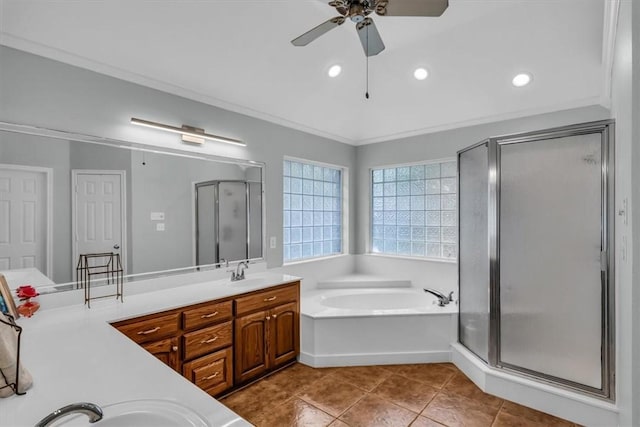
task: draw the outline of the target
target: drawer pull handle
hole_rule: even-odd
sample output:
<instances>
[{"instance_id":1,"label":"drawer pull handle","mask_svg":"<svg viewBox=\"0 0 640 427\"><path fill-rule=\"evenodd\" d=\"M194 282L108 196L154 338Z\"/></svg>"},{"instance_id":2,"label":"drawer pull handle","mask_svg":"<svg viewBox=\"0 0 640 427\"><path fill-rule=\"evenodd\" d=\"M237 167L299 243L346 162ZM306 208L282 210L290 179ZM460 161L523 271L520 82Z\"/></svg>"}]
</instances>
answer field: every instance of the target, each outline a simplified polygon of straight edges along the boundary
<instances>
[{"instance_id":1,"label":"drawer pull handle","mask_svg":"<svg viewBox=\"0 0 640 427\"><path fill-rule=\"evenodd\" d=\"M218 339L218 336L213 336L215 337L205 340L201 341L201 344L208 344L212 343Z\"/></svg>"},{"instance_id":2,"label":"drawer pull handle","mask_svg":"<svg viewBox=\"0 0 640 427\"><path fill-rule=\"evenodd\" d=\"M209 380L210 380L217 377L220 373L221 372L215 372L215 373L211 375L204 378L202 379L206 381Z\"/></svg>"},{"instance_id":3,"label":"drawer pull handle","mask_svg":"<svg viewBox=\"0 0 640 427\"><path fill-rule=\"evenodd\" d=\"M215 312L207 314L202 315L201 318L206 319L206 318L210 318L215 316L220 312L216 311Z\"/></svg>"},{"instance_id":4,"label":"drawer pull handle","mask_svg":"<svg viewBox=\"0 0 640 427\"><path fill-rule=\"evenodd\" d=\"M138 335L146 335L154 333L161 329L161 327L159 326L156 327L148 330L137 332Z\"/></svg>"},{"instance_id":5,"label":"drawer pull handle","mask_svg":"<svg viewBox=\"0 0 640 427\"><path fill-rule=\"evenodd\" d=\"M273 297L266 298L265 297L264 302L268 302L273 301L277 299L277 296L271 296Z\"/></svg>"}]
</instances>

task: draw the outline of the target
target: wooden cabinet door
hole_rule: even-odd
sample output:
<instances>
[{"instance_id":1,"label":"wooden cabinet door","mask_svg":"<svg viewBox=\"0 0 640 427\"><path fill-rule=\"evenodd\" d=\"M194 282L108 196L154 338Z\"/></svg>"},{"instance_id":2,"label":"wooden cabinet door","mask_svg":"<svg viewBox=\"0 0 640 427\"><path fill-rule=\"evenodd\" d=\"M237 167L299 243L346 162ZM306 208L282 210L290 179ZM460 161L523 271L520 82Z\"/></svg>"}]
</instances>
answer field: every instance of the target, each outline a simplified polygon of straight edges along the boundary
<instances>
[{"instance_id":1,"label":"wooden cabinet door","mask_svg":"<svg viewBox=\"0 0 640 427\"><path fill-rule=\"evenodd\" d=\"M181 373L179 353L179 337L174 337L148 343L142 344L143 348L152 354L164 363L176 371Z\"/></svg>"},{"instance_id":2,"label":"wooden cabinet door","mask_svg":"<svg viewBox=\"0 0 640 427\"><path fill-rule=\"evenodd\" d=\"M299 351L299 319L298 304L295 302L279 306L270 310L269 315L271 318L269 325L269 345L268 349L269 367L277 367L290 361L296 358Z\"/></svg>"},{"instance_id":3,"label":"wooden cabinet door","mask_svg":"<svg viewBox=\"0 0 640 427\"><path fill-rule=\"evenodd\" d=\"M236 318L235 323L235 338L234 342L235 346L235 380L237 384L259 375L266 371L268 367L267 352L267 325L268 321L267 316L267 311L260 311L255 313Z\"/></svg>"}]
</instances>

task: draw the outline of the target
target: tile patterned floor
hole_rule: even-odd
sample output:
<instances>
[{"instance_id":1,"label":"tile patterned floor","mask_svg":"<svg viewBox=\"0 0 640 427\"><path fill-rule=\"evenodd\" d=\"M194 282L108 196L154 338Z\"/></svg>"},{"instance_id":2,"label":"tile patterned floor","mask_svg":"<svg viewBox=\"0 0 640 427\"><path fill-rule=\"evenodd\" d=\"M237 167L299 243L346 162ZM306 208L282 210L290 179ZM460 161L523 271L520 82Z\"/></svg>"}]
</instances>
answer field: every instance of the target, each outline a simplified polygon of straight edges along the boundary
<instances>
[{"instance_id":1,"label":"tile patterned floor","mask_svg":"<svg viewBox=\"0 0 640 427\"><path fill-rule=\"evenodd\" d=\"M497 427L576 427L573 423L525 407L482 392L451 363L437 364L395 365L314 369L303 364L297 363L223 399L224 404L258 427L285 427L289 426L320 427L440 427L444 426Z\"/></svg>"}]
</instances>

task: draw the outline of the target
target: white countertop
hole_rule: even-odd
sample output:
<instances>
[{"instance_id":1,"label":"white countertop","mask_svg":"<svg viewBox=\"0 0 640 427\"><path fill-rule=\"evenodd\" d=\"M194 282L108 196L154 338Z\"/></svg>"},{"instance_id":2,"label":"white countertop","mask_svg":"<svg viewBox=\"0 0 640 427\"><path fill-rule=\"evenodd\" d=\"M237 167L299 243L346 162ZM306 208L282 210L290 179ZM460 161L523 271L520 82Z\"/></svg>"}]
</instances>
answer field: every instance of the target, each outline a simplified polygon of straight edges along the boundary
<instances>
[{"instance_id":1,"label":"white countertop","mask_svg":"<svg viewBox=\"0 0 640 427\"><path fill-rule=\"evenodd\" d=\"M17 322L23 327L22 342L22 364L31 372L35 385L23 396L13 396L0 400L0 426L31 426L54 410L71 403L86 401L102 405L137 399L158 399L173 400L192 409L210 422L211 426L250 426L250 424L161 362L111 326L111 322L167 310L265 288L275 285L300 280L296 277L282 274L262 273L250 275L243 281L230 283L228 279L211 281L125 297L124 303L111 299L91 301L91 309L78 305L38 311L32 318L22 318Z\"/></svg>"}]
</instances>

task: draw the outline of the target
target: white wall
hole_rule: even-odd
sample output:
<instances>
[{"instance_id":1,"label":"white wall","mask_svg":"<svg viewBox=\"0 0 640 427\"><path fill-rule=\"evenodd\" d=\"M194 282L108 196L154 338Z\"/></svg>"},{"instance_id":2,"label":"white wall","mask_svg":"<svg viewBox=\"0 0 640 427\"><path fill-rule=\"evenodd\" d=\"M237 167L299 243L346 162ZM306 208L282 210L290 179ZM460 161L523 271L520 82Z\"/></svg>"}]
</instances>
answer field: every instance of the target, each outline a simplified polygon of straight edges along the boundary
<instances>
[{"instance_id":1,"label":"white wall","mask_svg":"<svg viewBox=\"0 0 640 427\"><path fill-rule=\"evenodd\" d=\"M632 205L632 219L634 224L640 224L640 209L635 209L640 203L640 91L640 5L636 0L632 7L632 47L633 57L632 96L633 100L632 109L632 165L632 199L637 202ZM631 405L633 409L632 421L634 425L640 425L640 308L640 233L636 231L633 235L633 271L632 282L628 284L633 293L631 306L633 331L632 332L632 367L631 371L633 386L632 400ZM628 0L629 5L633 2Z\"/></svg>"},{"instance_id":2,"label":"white wall","mask_svg":"<svg viewBox=\"0 0 640 427\"><path fill-rule=\"evenodd\" d=\"M277 248L271 249L267 246L266 257L270 267L280 266L282 262L282 163L284 155L343 166L352 170L355 166L355 147L166 93L9 48L0 45L0 61L2 68L0 75L0 121L32 125L176 149L203 152L214 155L266 162L266 234L277 238ZM200 147L181 144L175 134L134 126L129 123L131 116L178 126L186 124L203 128L210 133L227 136L245 141L248 147L239 147L210 141ZM351 210L348 223L355 223L355 212ZM351 229L349 242L355 242L355 230ZM352 181L349 193L354 194L356 184Z\"/></svg>"},{"instance_id":3,"label":"white wall","mask_svg":"<svg viewBox=\"0 0 640 427\"><path fill-rule=\"evenodd\" d=\"M493 136L537 130L577 123L606 119L610 117L609 111L603 107L593 106L492 123L423 135L382 143L359 146L357 152L356 173L355 178L357 189L354 197L356 216L358 220L355 226L357 239L355 248L357 254L366 254L369 250L370 204L369 184L371 168L390 165L448 158L455 158L458 150ZM405 259L394 257L387 258L379 256L364 255L358 258L357 267L358 271L364 273L385 273L394 277L411 278L417 286L435 287L445 291L457 290L457 264L432 261Z\"/></svg>"},{"instance_id":4,"label":"white wall","mask_svg":"<svg viewBox=\"0 0 640 427\"><path fill-rule=\"evenodd\" d=\"M632 123L632 58L631 1L621 1L620 6L612 76L612 117L616 119L616 212L623 208L624 199L631 207ZM617 215L615 219L617 255L616 259L617 315L617 341L618 345L617 364L618 372L617 383L618 404L620 408L620 425L625 426L634 425L632 418L632 398L634 390L631 375L624 374L632 371L633 360L632 349L633 308L632 299L633 290L631 285L632 271L632 218L628 218L626 225L623 217Z\"/></svg>"}]
</instances>

